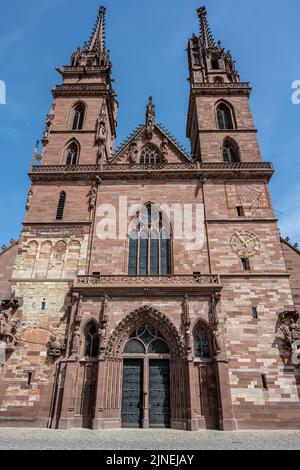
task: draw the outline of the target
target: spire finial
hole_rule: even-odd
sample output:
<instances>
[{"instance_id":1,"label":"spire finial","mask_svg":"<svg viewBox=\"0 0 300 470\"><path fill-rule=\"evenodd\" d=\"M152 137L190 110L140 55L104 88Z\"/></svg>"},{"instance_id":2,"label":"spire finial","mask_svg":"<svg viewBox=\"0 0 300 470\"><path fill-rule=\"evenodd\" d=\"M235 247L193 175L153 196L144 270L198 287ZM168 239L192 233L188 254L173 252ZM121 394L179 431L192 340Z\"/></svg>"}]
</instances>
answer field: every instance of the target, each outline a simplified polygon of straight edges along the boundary
<instances>
[{"instance_id":1,"label":"spire finial","mask_svg":"<svg viewBox=\"0 0 300 470\"><path fill-rule=\"evenodd\" d=\"M210 30L210 29L207 18L207 10L205 6L203 6L196 10L200 21L201 39L204 47L208 48L212 48L216 47L214 39Z\"/></svg>"},{"instance_id":2,"label":"spire finial","mask_svg":"<svg viewBox=\"0 0 300 470\"><path fill-rule=\"evenodd\" d=\"M98 16L91 36L87 44L87 48L89 51L93 51L97 50L100 53L104 53L106 52L105 29L105 19L106 7L104 6L100 6Z\"/></svg>"}]
</instances>

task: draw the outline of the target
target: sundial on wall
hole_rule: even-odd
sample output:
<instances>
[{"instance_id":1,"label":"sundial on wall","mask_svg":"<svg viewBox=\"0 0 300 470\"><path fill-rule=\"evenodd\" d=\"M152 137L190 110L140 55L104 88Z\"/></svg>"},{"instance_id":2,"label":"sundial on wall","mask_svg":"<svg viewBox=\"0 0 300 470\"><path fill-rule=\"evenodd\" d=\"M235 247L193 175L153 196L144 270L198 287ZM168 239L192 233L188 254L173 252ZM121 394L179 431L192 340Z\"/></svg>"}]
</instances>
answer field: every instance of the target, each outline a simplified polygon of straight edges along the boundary
<instances>
[{"instance_id":1,"label":"sundial on wall","mask_svg":"<svg viewBox=\"0 0 300 470\"><path fill-rule=\"evenodd\" d=\"M255 213L256 210L260 208L264 208L268 207L268 203L265 191L262 186L254 185L238 185L236 188L237 197L239 202L251 215Z\"/></svg>"},{"instance_id":2,"label":"sundial on wall","mask_svg":"<svg viewBox=\"0 0 300 470\"><path fill-rule=\"evenodd\" d=\"M234 253L235 253L242 258L248 258L257 255L260 251L260 241L257 235L251 232L247 231L236 231L232 236L230 241L231 247Z\"/></svg>"}]
</instances>

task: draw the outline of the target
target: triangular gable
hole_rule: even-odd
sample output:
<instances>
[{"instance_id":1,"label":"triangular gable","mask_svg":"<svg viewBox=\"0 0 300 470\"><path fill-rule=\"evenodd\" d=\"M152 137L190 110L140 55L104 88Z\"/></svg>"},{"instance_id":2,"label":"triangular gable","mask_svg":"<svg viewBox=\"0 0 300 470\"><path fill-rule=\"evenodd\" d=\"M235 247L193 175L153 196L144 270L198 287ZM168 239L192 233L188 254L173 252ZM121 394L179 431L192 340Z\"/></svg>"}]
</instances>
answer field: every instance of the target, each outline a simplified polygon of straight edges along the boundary
<instances>
[{"instance_id":1,"label":"triangular gable","mask_svg":"<svg viewBox=\"0 0 300 470\"><path fill-rule=\"evenodd\" d=\"M131 156L131 150L134 146L134 152L136 156L136 163L139 163L139 157L143 148L147 145L154 145L164 156L163 161L166 163L184 163L191 162L191 158L187 151L183 147L161 124L154 124L151 134L147 131L147 125L139 125L128 137L117 150L113 162L122 164L133 163Z\"/></svg>"}]
</instances>

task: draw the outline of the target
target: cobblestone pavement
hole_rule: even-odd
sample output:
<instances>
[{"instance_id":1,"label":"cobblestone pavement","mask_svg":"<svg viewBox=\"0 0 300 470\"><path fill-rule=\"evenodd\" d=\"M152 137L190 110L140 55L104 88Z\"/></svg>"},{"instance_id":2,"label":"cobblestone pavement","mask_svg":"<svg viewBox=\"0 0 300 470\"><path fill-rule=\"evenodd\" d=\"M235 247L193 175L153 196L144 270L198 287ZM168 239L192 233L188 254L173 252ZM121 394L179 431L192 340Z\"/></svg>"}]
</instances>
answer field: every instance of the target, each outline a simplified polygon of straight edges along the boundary
<instances>
[{"instance_id":1,"label":"cobblestone pavement","mask_svg":"<svg viewBox=\"0 0 300 470\"><path fill-rule=\"evenodd\" d=\"M213 431L187 432L168 430L115 430L95 431L79 429L66 430L25 429L0 428L0 450L16 449L25 450L29 449L40 450L72 449L105 450L208 450L212 449L223 450L232 449L236 450L243 449L257 450L262 449L270 450L275 449L300 450L300 431L251 431L221 432Z\"/></svg>"}]
</instances>

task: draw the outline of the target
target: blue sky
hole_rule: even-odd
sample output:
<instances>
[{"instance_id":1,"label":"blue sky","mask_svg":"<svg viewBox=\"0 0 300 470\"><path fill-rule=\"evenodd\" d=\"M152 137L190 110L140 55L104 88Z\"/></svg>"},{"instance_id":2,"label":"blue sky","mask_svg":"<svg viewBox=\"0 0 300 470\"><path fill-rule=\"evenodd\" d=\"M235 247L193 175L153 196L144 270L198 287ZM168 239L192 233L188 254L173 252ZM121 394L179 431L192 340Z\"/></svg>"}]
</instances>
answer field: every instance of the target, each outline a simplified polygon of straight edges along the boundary
<instances>
[{"instance_id":1,"label":"blue sky","mask_svg":"<svg viewBox=\"0 0 300 470\"><path fill-rule=\"evenodd\" d=\"M99 0L11 0L1 3L0 62L0 80L5 81L7 88L7 105L0 105L0 155L1 161L0 184L1 189L0 208L0 245L19 235L25 210L26 195L29 188L28 170L35 142L41 138L44 127L44 120L52 102L51 87L60 82L55 66L67 64L71 53L89 37L99 6ZM299 26L300 0L289 0L283 4L278 0L252 0L248 2L237 0L206 0L209 19L215 39L220 39L224 47L231 50L243 81L250 81L253 87L251 104L264 160L273 162L277 171L271 185L274 207L279 218L282 236L290 235L292 242L300 241L300 155L300 106L291 104L292 82L300 79L300 64L299 55L300 31ZM116 91L120 105L117 143L121 142L137 124L143 122L147 97L152 93L157 107L157 118L189 149L189 143L185 137L186 117L189 93L186 49L188 37L199 31L196 9L203 4L202 0L102 0L108 9L106 32L108 47L111 51Z\"/></svg>"}]
</instances>

